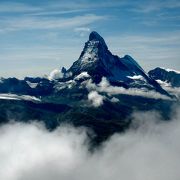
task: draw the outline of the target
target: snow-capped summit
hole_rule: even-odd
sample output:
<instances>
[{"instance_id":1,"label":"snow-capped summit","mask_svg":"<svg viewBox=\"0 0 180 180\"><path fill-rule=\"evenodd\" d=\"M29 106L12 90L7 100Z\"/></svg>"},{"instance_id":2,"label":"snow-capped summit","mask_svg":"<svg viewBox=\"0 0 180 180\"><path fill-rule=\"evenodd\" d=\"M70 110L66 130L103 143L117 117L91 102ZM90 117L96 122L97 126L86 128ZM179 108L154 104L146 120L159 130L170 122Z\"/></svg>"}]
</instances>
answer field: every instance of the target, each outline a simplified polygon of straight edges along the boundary
<instances>
[{"instance_id":1,"label":"snow-capped summit","mask_svg":"<svg viewBox=\"0 0 180 180\"><path fill-rule=\"evenodd\" d=\"M104 48L108 49L108 48L104 40L97 32L93 31L92 31L89 36L89 41L98 41L101 46L104 46Z\"/></svg>"},{"instance_id":2,"label":"snow-capped summit","mask_svg":"<svg viewBox=\"0 0 180 180\"><path fill-rule=\"evenodd\" d=\"M104 71L101 67L103 66L102 61L105 58L103 57L106 53L107 55L108 50L107 46L104 40L97 32L93 31L94 32L91 32L89 36L89 40L86 42L83 50L78 60L74 62L70 69L68 71L73 73L74 76L80 74L80 73L88 70L89 74L93 74L97 74L97 72L100 72L104 74L108 74L102 71ZM95 72L96 70L96 73Z\"/></svg>"},{"instance_id":3,"label":"snow-capped summit","mask_svg":"<svg viewBox=\"0 0 180 180\"><path fill-rule=\"evenodd\" d=\"M73 64L68 71L70 72L71 71L73 75L77 75L84 71L88 72L91 76L95 76L97 80L100 80L103 76L107 77L110 81L129 81L128 75L129 76L140 75L147 76L144 72L144 71L140 66L133 58L128 55L124 56L123 58L119 58L119 57L114 55L109 51L107 46L104 40L97 32L94 31L89 34L89 39L85 44L84 48L78 60L73 63Z\"/></svg>"},{"instance_id":4,"label":"snow-capped summit","mask_svg":"<svg viewBox=\"0 0 180 180\"><path fill-rule=\"evenodd\" d=\"M90 33L88 41L86 42L83 50L78 60L73 63L73 65L66 71L72 73L72 77L74 77L82 73L82 72L86 72L90 75L94 82L98 83L101 81L102 77L106 77L110 83L113 83L122 85L122 86L131 88L132 87L144 88L153 89L163 94L169 95L168 94L165 90L164 91L161 87L156 81L152 79L148 76L143 69L131 56L127 55L121 58L116 55L114 55L109 51L107 46L104 40L97 32L94 31ZM142 80L140 81L136 79L135 79L129 77L133 77L134 76L141 76L144 81Z\"/></svg>"}]
</instances>

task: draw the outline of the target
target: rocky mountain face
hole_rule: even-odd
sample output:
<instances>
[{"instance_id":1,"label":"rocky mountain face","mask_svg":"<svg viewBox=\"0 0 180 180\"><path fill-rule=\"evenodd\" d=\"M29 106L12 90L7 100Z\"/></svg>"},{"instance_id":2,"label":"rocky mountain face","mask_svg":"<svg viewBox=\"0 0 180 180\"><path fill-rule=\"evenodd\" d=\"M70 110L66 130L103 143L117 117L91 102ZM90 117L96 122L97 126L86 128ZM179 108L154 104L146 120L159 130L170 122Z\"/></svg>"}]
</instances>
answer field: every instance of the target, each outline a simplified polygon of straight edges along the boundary
<instances>
[{"instance_id":1,"label":"rocky mountain face","mask_svg":"<svg viewBox=\"0 0 180 180\"><path fill-rule=\"evenodd\" d=\"M40 96L44 96L49 94L53 92L53 83L47 79L43 78L33 78L27 77L23 79L25 80L20 80L16 78L6 78L8 79L1 78L0 83L0 93L10 93L23 95Z\"/></svg>"},{"instance_id":2,"label":"rocky mountain face","mask_svg":"<svg viewBox=\"0 0 180 180\"><path fill-rule=\"evenodd\" d=\"M127 55L121 58L111 53L108 48L103 38L97 32L93 32L89 34L89 39L85 44L84 48L78 60L74 62L72 66L67 71L65 68L55 70L50 74L49 78L33 78L27 77L22 80L14 78L0 79L0 123L5 123L13 120L27 122L34 120L44 122L47 128L52 130L63 123L73 124L75 126L82 126L87 128L94 132L89 134L94 143L100 143L111 135L116 132L121 132L127 129L131 123L132 119L132 113L135 111L158 111L166 121L168 119L174 104L179 104L179 102L172 93L169 93L161 87L156 78L170 81L177 86L178 82L175 77L173 78L161 72L153 71L147 74L137 62L131 57Z\"/></svg>"},{"instance_id":3,"label":"rocky mountain face","mask_svg":"<svg viewBox=\"0 0 180 180\"><path fill-rule=\"evenodd\" d=\"M72 74L72 76L75 76L83 72L87 72L93 79L97 84L101 81L102 77L106 77L112 85L113 84L118 84L121 86L128 88L135 87L142 88L153 89L159 92L168 96L168 93L160 87L158 83L155 80L148 76L142 68L133 58L128 55L125 56L121 58L115 55L114 55L109 51L107 46L103 38L96 32L92 32L89 36L89 40L85 43L85 46L78 60L73 63L73 64L67 72Z\"/></svg>"}]
</instances>

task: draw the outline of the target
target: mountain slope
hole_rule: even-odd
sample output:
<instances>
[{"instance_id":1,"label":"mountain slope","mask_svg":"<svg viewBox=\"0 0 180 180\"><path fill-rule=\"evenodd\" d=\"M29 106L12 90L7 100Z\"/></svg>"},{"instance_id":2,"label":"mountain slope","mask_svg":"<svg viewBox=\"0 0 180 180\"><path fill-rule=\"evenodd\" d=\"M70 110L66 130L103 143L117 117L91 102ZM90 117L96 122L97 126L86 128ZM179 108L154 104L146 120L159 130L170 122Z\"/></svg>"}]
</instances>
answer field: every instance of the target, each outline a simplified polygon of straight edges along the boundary
<instances>
[{"instance_id":1,"label":"mountain slope","mask_svg":"<svg viewBox=\"0 0 180 180\"><path fill-rule=\"evenodd\" d=\"M48 129L52 130L58 126L65 123L72 124L76 126L82 126L87 128L95 133L89 135L96 144L106 139L115 132L121 132L127 129L131 123L133 112L140 111L157 111L162 115L162 119L167 120L171 114L171 110L175 104L179 103L177 99L173 99L152 77L147 74L133 58L127 55L121 58L112 54L109 50L103 38L97 32L92 32L78 60L74 62L72 66L67 70L64 68L52 72L49 78L33 78L27 77L22 80L14 78L0 79L0 123L6 123L12 120L25 122L40 121L44 123Z\"/></svg>"},{"instance_id":2,"label":"mountain slope","mask_svg":"<svg viewBox=\"0 0 180 180\"><path fill-rule=\"evenodd\" d=\"M154 79L156 80L160 80L167 83L171 83L169 84L173 87L180 87L180 72L174 70L161 68L157 67L159 68L156 68L148 72L149 76Z\"/></svg>"},{"instance_id":3,"label":"mountain slope","mask_svg":"<svg viewBox=\"0 0 180 180\"><path fill-rule=\"evenodd\" d=\"M106 77L113 85L115 83L128 88L134 87L152 89L162 94L169 96L169 95L166 91L162 89L158 83L153 79L147 75L140 65L131 57L127 55L122 58L118 58L120 57L114 55L109 51L107 46L103 38L96 32L92 32L89 36L89 40L85 43L85 46L78 60L73 63L73 64L68 71L65 72L70 73L71 73L73 77L83 72L87 72L92 78L94 82L98 83L101 81L102 77Z\"/></svg>"}]
</instances>

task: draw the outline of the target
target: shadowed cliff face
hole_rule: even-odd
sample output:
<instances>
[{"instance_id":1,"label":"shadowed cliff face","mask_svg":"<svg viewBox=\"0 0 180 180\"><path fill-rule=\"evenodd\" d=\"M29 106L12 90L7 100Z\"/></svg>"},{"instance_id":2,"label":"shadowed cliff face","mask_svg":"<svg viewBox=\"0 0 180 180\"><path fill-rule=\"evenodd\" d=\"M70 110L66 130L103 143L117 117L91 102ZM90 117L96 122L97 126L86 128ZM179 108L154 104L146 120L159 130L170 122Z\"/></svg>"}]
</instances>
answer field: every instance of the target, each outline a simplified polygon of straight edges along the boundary
<instances>
[{"instance_id":1,"label":"shadowed cliff face","mask_svg":"<svg viewBox=\"0 0 180 180\"><path fill-rule=\"evenodd\" d=\"M167 70L163 68L156 68L148 72L149 76L154 79L156 80L160 80L166 83L169 83L169 85L175 88L176 87L180 87L180 72L174 70L168 69Z\"/></svg>"}]
</instances>

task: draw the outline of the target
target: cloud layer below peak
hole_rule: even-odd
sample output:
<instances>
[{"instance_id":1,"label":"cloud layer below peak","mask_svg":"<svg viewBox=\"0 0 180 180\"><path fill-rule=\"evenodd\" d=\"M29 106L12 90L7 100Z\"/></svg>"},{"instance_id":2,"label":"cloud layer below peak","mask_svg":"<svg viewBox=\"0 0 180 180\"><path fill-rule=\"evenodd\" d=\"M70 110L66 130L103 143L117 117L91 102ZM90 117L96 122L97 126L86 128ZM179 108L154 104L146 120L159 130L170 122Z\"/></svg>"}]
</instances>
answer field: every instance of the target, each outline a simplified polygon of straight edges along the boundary
<instances>
[{"instance_id":1,"label":"cloud layer below peak","mask_svg":"<svg viewBox=\"0 0 180 180\"><path fill-rule=\"evenodd\" d=\"M52 132L48 132L43 125L34 123L30 124L16 123L8 124L0 127L0 142L1 146L0 151L0 175L2 179L11 180L41 180L67 180L71 179L78 180L90 179L109 180L125 179L126 180L170 180L168 179L178 180L180 176L179 168L180 164L179 159L180 143L177 137L180 137L180 118L179 107L170 122L160 122L160 116L155 112L138 112L134 113L134 121L132 128L125 133L112 136L101 148L92 153L91 154L88 150L86 131L83 129L76 129L72 127L61 127Z\"/></svg>"}]
</instances>

